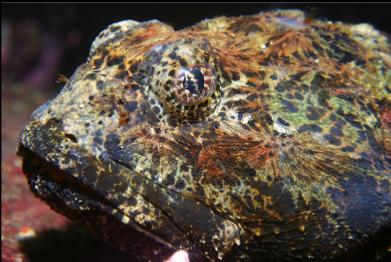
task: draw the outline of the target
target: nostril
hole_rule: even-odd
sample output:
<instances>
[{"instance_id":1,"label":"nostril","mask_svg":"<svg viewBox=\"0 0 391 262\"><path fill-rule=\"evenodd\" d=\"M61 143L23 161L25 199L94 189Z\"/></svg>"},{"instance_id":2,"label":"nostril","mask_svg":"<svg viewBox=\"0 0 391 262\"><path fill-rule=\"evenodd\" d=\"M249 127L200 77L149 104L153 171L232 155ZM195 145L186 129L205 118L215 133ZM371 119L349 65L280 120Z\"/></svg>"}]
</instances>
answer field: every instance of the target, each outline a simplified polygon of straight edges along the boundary
<instances>
[{"instance_id":1,"label":"nostril","mask_svg":"<svg viewBox=\"0 0 391 262\"><path fill-rule=\"evenodd\" d=\"M77 140L75 136L71 134L65 134L65 137L72 141L72 142L77 143Z\"/></svg>"},{"instance_id":2,"label":"nostril","mask_svg":"<svg viewBox=\"0 0 391 262\"><path fill-rule=\"evenodd\" d=\"M47 122L48 124L52 124L57 125L61 123L62 122L58 119L53 117L54 118L50 118Z\"/></svg>"}]
</instances>

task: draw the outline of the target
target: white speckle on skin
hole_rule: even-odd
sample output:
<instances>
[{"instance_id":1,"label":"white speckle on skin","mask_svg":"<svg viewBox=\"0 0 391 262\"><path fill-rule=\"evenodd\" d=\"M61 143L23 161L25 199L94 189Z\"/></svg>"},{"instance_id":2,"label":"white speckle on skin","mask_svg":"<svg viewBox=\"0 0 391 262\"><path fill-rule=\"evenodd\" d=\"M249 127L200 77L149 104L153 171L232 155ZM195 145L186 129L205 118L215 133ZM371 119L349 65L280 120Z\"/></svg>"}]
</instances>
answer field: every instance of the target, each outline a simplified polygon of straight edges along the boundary
<instances>
[{"instance_id":1,"label":"white speckle on skin","mask_svg":"<svg viewBox=\"0 0 391 262\"><path fill-rule=\"evenodd\" d=\"M162 48L162 46L160 45L155 46L153 49L155 52L160 52L160 51Z\"/></svg>"},{"instance_id":2,"label":"white speckle on skin","mask_svg":"<svg viewBox=\"0 0 391 262\"><path fill-rule=\"evenodd\" d=\"M188 254L185 250L179 250L175 252L169 259L164 261L165 262L190 262L190 260Z\"/></svg>"},{"instance_id":3,"label":"white speckle on skin","mask_svg":"<svg viewBox=\"0 0 391 262\"><path fill-rule=\"evenodd\" d=\"M323 137L321 133L317 132L313 133L312 132L312 137L316 140L322 143L325 143L326 141Z\"/></svg>"},{"instance_id":4,"label":"white speckle on skin","mask_svg":"<svg viewBox=\"0 0 391 262\"><path fill-rule=\"evenodd\" d=\"M130 220L129 217L125 216L123 216L122 219L122 223L127 224L128 224Z\"/></svg>"},{"instance_id":5,"label":"white speckle on skin","mask_svg":"<svg viewBox=\"0 0 391 262\"><path fill-rule=\"evenodd\" d=\"M241 122L245 124L246 124L251 120L252 116L251 114L244 114Z\"/></svg>"},{"instance_id":6,"label":"white speckle on skin","mask_svg":"<svg viewBox=\"0 0 391 262\"><path fill-rule=\"evenodd\" d=\"M20 241L21 240L34 237L36 236L36 233L34 229L30 227L26 226L24 227L22 227L19 231L17 235L17 237Z\"/></svg>"},{"instance_id":7,"label":"white speckle on skin","mask_svg":"<svg viewBox=\"0 0 391 262\"><path fill-rule=\"evenodd\" d=\"M281 124L277 121L273 121L273 125L274 129L280 133L285 134L290 134L291 132L292 131L288 129L290 128Z\"/></svg>"}]
</instances>

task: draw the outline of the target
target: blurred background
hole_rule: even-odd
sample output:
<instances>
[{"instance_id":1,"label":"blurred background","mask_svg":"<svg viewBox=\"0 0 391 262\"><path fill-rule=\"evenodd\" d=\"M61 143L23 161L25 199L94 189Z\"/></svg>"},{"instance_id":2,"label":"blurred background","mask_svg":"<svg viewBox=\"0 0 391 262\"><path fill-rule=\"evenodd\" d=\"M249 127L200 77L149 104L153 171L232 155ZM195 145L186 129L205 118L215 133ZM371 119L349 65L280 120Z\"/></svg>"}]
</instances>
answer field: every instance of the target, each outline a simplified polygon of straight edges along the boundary
<instances>
[{"instance_id":1,"label":"blurred background","mask_svg":"<svg viewBox=\"0 0 391 262\"><path fill-rule=\"evenodd\" d=\"M301 9L314 18L351 23L369 23L379 30L390 33L389 12L391 4L282 4L276 3L256 4L252 3L196 4L140 4L2 4L1 39L1 92L2 106L1 110L2 136L2 261L114 261L136 261L112 249L94 238L75 225L69 225L65 219L52 211L31 194L20 168L21 162L15 155L18 133L36 107L55 95L63 85L58 80L60 74L70 77L76 68L83 63L87 57L90 45L97 34L111 23L126 19L141 21L156 19L171 25L176 29L184 28L204 19L223 15L228 16L248 15L279 8L285 9L290 8Z\"/></svg>"}]
</instances>

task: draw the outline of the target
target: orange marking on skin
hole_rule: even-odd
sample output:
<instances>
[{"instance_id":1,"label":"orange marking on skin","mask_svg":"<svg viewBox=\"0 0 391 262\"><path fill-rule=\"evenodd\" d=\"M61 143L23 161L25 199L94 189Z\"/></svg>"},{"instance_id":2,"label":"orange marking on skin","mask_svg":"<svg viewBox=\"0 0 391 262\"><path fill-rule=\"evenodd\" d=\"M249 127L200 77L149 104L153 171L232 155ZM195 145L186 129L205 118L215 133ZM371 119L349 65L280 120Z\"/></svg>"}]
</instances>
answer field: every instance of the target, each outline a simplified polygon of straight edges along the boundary
<instances>
[{"instance_id":1,"label":"orange marking on skin","mask_svg":"<svg viewBox=\"0 0 391 262\"><path fill-rule=\"evenodd\" d=\"M119 114L119 118L118 122L119 120L118 125L119 127L124 125L128 123L129 119L129 114L125 111L120 111Z\"/></svg>"},{"instance_id":2,"label":"orange marking on skin","mask_svg":"<svg viewBox=\"0 0 391 262\"><path fill-rule=\"evenodd\" d=\"M220 168L216 166L216 158L219 154L213 149L208 148L206 149L202 149L200 152L198 159L198 165L208 172L208 174L218 177L222 177L225 173Z\"/></svg>"},{"instance_id":3,"label":"orange marking on skin","mask_svg":"<svg viewBox=\"0 0 391 262\"><path fill-rule=\"evenodd\" d=\"M335 95L346 94L351 94L351 92L343 89L335 89L334 91Z\"/></svg>"},{"instance_id":4,"label":"orange marking on skin","mask_svg":"<svg viewBox=\"0 0 391 262\"><path fill-rule=\"evenodd\" d=\"M267 161L271 158L272 154L272 148L269 148L265 146L260 146L262 147L256 146L249 150L247 159L250 164L256 168L261 168L264 164Z\"/></svg>"},{"instance_id":5,"label":"orange marking on skin","mask_svg":"<svg viewBox=\"0 0 391 262\"><path fill-rule=\"evenodd\" d=\"M311 48L311 43L309 39L304 36L303 31L298 31L294 30L296 31L288 31L281 35L281 37L274 41L270 47L269 51L265 53L268 55L271 53L276 53L280 56L289 56L293 53L300 50L304 51L312 49Z\"/></svg>"}]
</instances>

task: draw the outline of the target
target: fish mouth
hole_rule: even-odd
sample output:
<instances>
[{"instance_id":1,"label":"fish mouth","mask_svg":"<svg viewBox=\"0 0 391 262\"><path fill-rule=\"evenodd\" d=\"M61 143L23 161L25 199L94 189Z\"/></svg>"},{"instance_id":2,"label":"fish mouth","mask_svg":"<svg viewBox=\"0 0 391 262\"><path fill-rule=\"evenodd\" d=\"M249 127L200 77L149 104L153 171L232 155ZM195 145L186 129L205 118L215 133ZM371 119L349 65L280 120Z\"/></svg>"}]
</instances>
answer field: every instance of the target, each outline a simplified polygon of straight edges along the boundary
<instances>
[{"instance_id":1,"label":"fish mouth","mask_svg":"<svg viewBox=\"0 0 391 262\"><path fill-rule=\"evenodd\" d=\"M67 134L63 131L61 121L51 120L44 124L38 121L34 120L27 124L21 132L17 154L23 158L23 169L33 193L46 202L51 208L72 220L81 222L106 241L128 253L134 254L132 243L137 239L139 248L153 250L146 257L158 256L160 260L180 248L196 251L192 246L184 233L173 220L160 210L156 203L151 203L158 215L158 220L140 223L133 218L139 214L143 204L150 204L149 199L139 193L136 187L143 187L143 177L127 167L103 157L98 159L79 146L72 135ZM134 189L130 195L122 196L128 188ZM125 212L123 206L127 211L132 206L134 211ZM140 206L135 206L135 202Z\"/></svg>"}]
</instances>

